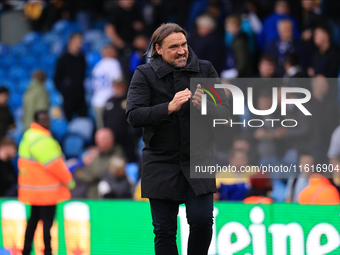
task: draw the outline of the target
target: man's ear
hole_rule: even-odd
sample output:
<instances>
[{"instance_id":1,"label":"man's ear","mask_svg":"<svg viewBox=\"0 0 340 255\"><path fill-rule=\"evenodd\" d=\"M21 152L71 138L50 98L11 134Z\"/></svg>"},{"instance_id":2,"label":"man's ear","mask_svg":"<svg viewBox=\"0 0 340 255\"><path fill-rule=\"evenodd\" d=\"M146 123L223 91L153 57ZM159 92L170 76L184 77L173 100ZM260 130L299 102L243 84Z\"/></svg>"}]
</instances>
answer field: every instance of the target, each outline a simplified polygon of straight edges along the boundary
<instances>
[{"instance_id":1,"label":"man's ear","mask_svg":"<svg viewBox=\"0 0 340 255\"><path fill-rule=\"evenodd\" d=\"M157 44L155 46L156 50L159 55L162 55L162 51L161 47Z\"/></svg>"}]
</instances>

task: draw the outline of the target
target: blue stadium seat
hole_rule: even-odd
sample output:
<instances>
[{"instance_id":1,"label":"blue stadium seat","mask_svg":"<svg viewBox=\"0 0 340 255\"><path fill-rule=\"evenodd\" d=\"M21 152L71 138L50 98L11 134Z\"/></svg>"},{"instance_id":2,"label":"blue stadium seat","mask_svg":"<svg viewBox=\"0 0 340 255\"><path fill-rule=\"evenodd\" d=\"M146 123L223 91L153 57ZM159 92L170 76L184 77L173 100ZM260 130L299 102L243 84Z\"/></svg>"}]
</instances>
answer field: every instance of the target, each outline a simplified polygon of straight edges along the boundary
<instances>
[{"instance_id":1,"label":"blue stadium seat","mask_svg":"<svg viewBox=\"0 0 340 255\"><path fill-rule=\"evenodd\" d=\"M22 96L20 94L16 93L12 93L10 96L8 104L11 108L16 108L21 106L22 104Z\"/></svg>"},{"instance_id":2,"label":"blue stadium seat","mask_svg":"<svg viewBox=\"0 0 340 255\"><path fill-rule=\"evenodd\" d=\"M31 46L31 54L35 56L38 55L44 55L48 53L49 51L49 46L45 43L42 41L36 43Z\"/></svg>"},{"instance_id":3,"label":"blue stadium seat","mask_svg":"<svg viewBox=\"0 0 340 255\"><path fill-rule=\"evenodd\" d=\"M99 53L94 51L90 52L86 54L86 59L88 66L88 67L92 69L95 65L96 64L100 61L101 57Z\"/></svg>"},{"instance_id":4,"label":"blue stadium seat","mask_svg":"<svg viewBox=\"0 0 340 255\"><path fill-rule=\"evenodd\" d=\"M95 43L101 40L105 36L103 32L100 30L95 29L87 31L83 34L84 43L91 43L89 44Z\"/></svg>"},{"instance_id":5,"label":"blue stadium seat","mask_svg":"<svg viewBox=\"0 0 340 255\"><path fill-rule=\"evenodd\" d=\"M18 80L23 79L29 77L29 73L27 73L27 71L23 68L18 66L14 66L16 67L11 68L9 72L9 77L14 80Z\"/></svg>"},{"instance_id":6,"label":"blue stadium seat","mask_svg":"<svg viewBox=\"0 0 340 255\"><path fill-rule=\"evenodd\" d=\"M7 55L0 58L0 64L2 69L5 68L11 67L12 66L16 64L16 59L11 55Z\"/></svg>"},{"instance_id":7,"label":"blue stadium seat","mask_svg":"<svg viewBox=\"0 0 340 255\"><path fill-rule=\"evenodd\" d=\"M62 40L59 37L58 39L51 43L50 51L52 54L59 55L64 51L66 47L66 43Z\"/></svg>"},{"instance_id":8,"label":"blue stadium seat","mask_svg":"<svg viewBox=\"0 0 340 255\"><path fill-rule=\"evenodd\" d=\"M15 89L14 91L14 86L12 85L12 81L9 79L2 79L0 76L0 86L3 86L9 89L10 94L14 93Z\"/></svg>"},{"instance_id":9,"label":"blue stadium seat","mask_svg":"<svg viewBox=\"0 0 340 255\"><path fill-rule=\"evenodd\" d=\"M30 80L28 79L23 79L19 81L18 86L16 91L20 94L24 94L28 88L30 84Z\"/></svg>"},{"instance_id":10,"label":"blue stadium seat","mask_svg":"<svg viewBox=\"0 0 340 255\"><path fill-rule=\"evenodd\" d=\"M1 81L6 79L7 77L8 76L6 71L5 70L5 69L0 68L0 84L1 82Z\"/></svg>"},{"instance_id":11,"label":"blue stadium seat","mask_svg":"<svg viewBox=\"0 0 340 255\"><path fill-rule=\"evenodd\" d=\"M83 117L79 117L74 119L69 123L68 129L68 133L71 134L75 134L80 136L84 138L86 142L86 143L90 143L92 140L93 133L94 129L94 125L93 121L89 118Z\"/></svg>"},{"instance_id":12,"label":"blue stadium seat","mask_svg":"<svg viewBox=\"0 0 340 255\"><path fill-rule=\"evenodd\" d=\"M139 167L138 163L132 162L130 163L128 163L125 168L125 171L128 178L132 184L136 184L138 180L138 177Z\"/></svg>"},{"instance_id":13,"label":"blue stadium seat","mask_svg":"<svg viewBox=\"0 0 340 255\"><path fill-rule=\"evenodd\" d=\"M31 70L36 66L37 62L37 58L31 55L26 55L21 58L21 63L25 69L26 68L27 68Z\"/></svg>"},{"instance_id":14,"label":"blue stadium seat","mask_svg":"<svg viewBox=\"0 0 340 255\"><path fill-rule=\"evenodd\" d=\"M67 120L62 118L54 119L52 117L51 122L51 131L55 137L56 137L59 142L63 140L63 139L67 133L67 130L68 124Z\"/></svg>"},{"instance_id":15,"label":"blue stadium seat","mask_svg":"<svg viewBox=\"0 0 340 255\"><path fill-rule=\"evenodd\" d=\"M66 158L79 157L82 153L84 149L85 143L84 139L80 136L76 135L71 134L73 135L69 135L64 139L63 144L63 151L66 157Z\"/></svg>"},{"instance_id":16,"label":"blue stadium seat","mask_svg":"<svg viewBox=\"0 0 340 255\"><path fill-rule=\"evenodd\" d=\"M101 40L96 42L92 43L92 51L95 51L100 52L101 49L104 45L109 44L111 43L109 39L104 36Z\"/></svg>"},{"instance_id":17,"label":"blue stadium seat","mask_svg":"<svg viewBox=\"0 0 340 255\"><path fill-rule=\"evenodd\" d=\"M63 103L63 99L60 93L54 90L55 91L49 91L50 101L51 106L61 106Z\"/></svg>"},{"instance_id":18,"label":"blue stadium seat","mask_svg":"<svg viewBox=\"0 0 340 255\"><path fill-rule=\"evenodd\" d=\"M52 54L45 54L47 55L43 55L41 59L41 62L45 67L50 68L54 68L57 60L56 56Z\"/></svg>"},{"instance_id":19,"label":"blue stadium seat","mask_svg":"<svg viewBox=\"0 0 340 255\"><path fill-rule=\"evenodd\" d=\"M15 56L22 56L28 54L28 48L22 43L18 43L14 45L13 45L11 49L11 54Z\"/></svg>"},{"instance_id":20,"label":"blue stadium seat","mask_svg":"<svg viewBox=\"0 0 340 255\"><path fill-rule=\"evenodd\" d=\"M48 32L44 34L42 38L42 41L47 44L49 45L58 40L60 40L60 36L57 33L53 32Z\"/></svg>"},{"instance_id":21,"label":"blue stadium seat","mask_svg":"<svg viewBox=\"0 0 340 255\"><path fill-rule=\"evenodd\" d=\"M57 93L57 91L55 87L54 81L51 79L47 79L45 83L45 89L50 93Z\"/></svg>"},{"instance_id":22,"label":"blue stadium seat","mask_svg":"<svg viewBox=\"0 0 340 255\"><path fill-rule=\"evenodd\" d=\"M4 56L8 54L9 54L10 50L9 46L4 43L0 43L0 56Z\"/></svg>"},{"instance_id":23,"label":"blue stadium seat","mask_svg":"<svg viewBox=\"0 0 340 255\"><path fill-rule=\"evenodd\" d=\"M26 45L31 45L40 41L42 37L40 33L38 32L33 31L28 33L23 37L22 42Z\"/></svg>"},{"instance_id":24,"label":"blue stadium seat","mask_svg":"<svg viewBox=\"0 0 340 255\"><path fill-rule=\"evenodd\" d=\"M67 29L68 28L71 26L71 22L67 20L60 20L58 21L54 24L54 25L52 29L52 32L59 34L60 34L64 33Z\"/></svg>"}]
</instances>

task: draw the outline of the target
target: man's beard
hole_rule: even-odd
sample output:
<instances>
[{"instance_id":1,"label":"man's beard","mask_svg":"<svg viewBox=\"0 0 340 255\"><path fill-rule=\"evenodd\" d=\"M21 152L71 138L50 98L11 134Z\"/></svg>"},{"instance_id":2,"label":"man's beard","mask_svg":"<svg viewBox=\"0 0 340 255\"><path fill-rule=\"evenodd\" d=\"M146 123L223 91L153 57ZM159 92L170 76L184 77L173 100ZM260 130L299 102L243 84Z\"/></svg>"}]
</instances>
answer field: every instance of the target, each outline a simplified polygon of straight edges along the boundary
<instances>
[{"instance_id":1,"label":"man's beard","mask_svg":"<svg viewBox=\"0 0 340 255\"><path fill-rule=\"evenodd\" d=\"M175 56L175 60L179 58L185 57L185 62L183 66L181 66L177 64L176 63L175 61L171 64L173 67L177 69L182 68L187 64L188 57L185 53L184 55L179 55Z\"/></svg>"}]
</instances>

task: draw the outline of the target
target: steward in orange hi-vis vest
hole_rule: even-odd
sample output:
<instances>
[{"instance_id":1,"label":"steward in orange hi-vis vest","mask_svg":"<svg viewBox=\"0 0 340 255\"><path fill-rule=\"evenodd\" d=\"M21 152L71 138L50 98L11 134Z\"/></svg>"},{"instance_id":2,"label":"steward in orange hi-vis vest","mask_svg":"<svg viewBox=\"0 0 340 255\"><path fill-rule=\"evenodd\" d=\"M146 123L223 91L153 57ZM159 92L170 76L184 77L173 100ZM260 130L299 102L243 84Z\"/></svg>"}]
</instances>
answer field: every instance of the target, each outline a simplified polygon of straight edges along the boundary
<instances>
[{"instance_id":1,"label":"steward in orange hi-vis vest","mask_svg":"<svg viewBox=\"0 0 340 255\"><path fill-rule=\"evenodd\" d=\"M19 201L29 205L42 206L55 205L59 202L67 200L71 198L70 192L68 187L72 182L72 176L65 164L62 157L62 151L57 141L52 136L50 132L37 123L32 123L30 129L26 131L20 144L18 153L19 155L18 164L19 170L18 183L19 187L18 194Z\"/></svg>"}]
</instances>

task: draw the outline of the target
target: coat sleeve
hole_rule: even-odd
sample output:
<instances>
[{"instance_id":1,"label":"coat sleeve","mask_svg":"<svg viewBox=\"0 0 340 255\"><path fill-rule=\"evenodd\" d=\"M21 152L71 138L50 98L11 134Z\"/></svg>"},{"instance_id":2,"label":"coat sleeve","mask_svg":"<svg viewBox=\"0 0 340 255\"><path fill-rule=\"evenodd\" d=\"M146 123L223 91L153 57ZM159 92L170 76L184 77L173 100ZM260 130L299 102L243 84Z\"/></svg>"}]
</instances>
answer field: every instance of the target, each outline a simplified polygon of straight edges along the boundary
<instances>
[{"instance_id":1,"label":"coat sleeve","mask_svg":"<svg viewBox=\"0 0 340 255\"><path fill-rule=\"evenodd\" d=\"M156 105L151 106L151 102L152 92L148 80L141 70L137 68L133 76L129 89L127 98L127 102L126 117L128 122L131 126L135 128L140 127L155 126L160 125L164 123L172 121L172 116L168 116L168 106L169 102L167 102Z\"/></svg>"},{"instance_id":2,"label":"coat sleeve","mask_svg":"<svg viewBox=\"0 0 340 255\"><path fill-rule=\"evenodd\" d=\"M229 106L227 97L225 92L224 89L216 89L218 88L215 89L221 99L222 105L220 104L215 105L212 101L207 101L207 114L211 116L215 119L229 119L230 115L230 106ZM220 83L218 75L215 69L211 63L210 62L208 78L215 78L218 83Z\"/></svg>"}]
</instances>

